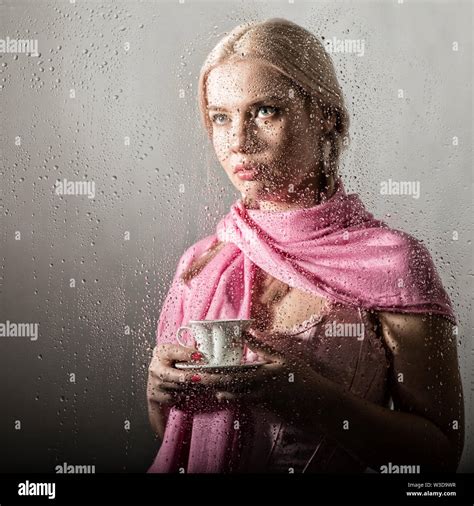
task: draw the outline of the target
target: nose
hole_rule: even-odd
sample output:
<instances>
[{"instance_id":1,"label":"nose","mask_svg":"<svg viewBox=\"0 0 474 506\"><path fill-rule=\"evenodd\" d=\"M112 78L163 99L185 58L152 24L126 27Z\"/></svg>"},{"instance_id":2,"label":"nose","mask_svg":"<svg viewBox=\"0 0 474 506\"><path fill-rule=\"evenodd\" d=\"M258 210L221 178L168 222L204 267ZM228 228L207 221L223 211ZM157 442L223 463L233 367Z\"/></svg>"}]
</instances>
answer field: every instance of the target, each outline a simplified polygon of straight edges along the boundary
<instances>
[{"instance_id":1,"label":"nose","mask_svg":"<svg viewBox=\"0 0 474 506\"><path fill-rule=\"evenodd\" d=\"M236 153L248 153L253 149L255 145L255 141L252 126L248 120L243 118L240 118L234 122L234 127L231 132L230 147L231 152Z\"/></svg>"}]
</instances>

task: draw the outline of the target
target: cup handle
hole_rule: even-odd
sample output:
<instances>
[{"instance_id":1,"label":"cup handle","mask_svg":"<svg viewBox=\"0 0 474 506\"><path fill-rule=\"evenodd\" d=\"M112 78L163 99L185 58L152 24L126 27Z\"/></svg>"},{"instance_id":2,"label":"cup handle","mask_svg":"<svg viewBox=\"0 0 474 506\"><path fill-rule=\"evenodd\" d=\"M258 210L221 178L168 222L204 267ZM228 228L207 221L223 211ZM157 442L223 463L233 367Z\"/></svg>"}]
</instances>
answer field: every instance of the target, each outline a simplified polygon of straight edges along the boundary
<instances>
[{"instance_id":1,"label":"cup handle","mask_svg":"<svg viewBox=\"0 0 474 506\"><path fill-rule=\"evenodd\" d=\"M186 347L188 346L187 343L183 342L181 339L181 334L185 329L192 331L192 328L188 326L181 326L177 331L176 338L178 342L181 346Z\"/></svg>"}]
</instances>

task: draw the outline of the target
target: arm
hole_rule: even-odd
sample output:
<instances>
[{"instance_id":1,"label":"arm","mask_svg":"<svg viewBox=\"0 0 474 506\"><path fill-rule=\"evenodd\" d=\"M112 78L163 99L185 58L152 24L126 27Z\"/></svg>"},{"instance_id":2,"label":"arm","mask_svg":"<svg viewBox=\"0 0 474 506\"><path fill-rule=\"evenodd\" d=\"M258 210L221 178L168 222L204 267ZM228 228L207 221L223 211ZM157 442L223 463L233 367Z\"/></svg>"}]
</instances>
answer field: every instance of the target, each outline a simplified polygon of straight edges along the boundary
<instances>
[{"instance_id":1,"label":"arm","mask_svg":"<svg viewBox=\"0 0 474 506\"><path fill-rule=\"evenodd\" d=\"M211 236L208 236L186 250L180 259L169 290L165 299L158 323L156 334L156 341L157 345L175 342L176 331L179 326L177 322L183 320L183 304L185 297L185 285L183 281L187 281L198 274L207 264L225 245ZM153 358L149 368L147 391L147 402L149 422L153 431L159 439L163 440L164 432L169 412L169 404L173 396L160 391L160 384L156 376L156 370L160 368ZM174 367L170 357L175 359L182 355L182 350L176 352L177 347L173 347L168 357L165 350L162 356L163 362L162 366ZM184 360L189 360L189 356L185 355Z\"/></svg>"},{"instance_id":2,"label":"arm","mask_svg":"<svg viewBox=\"0 0 474 506\"><path fill-rule=\"evenodd\" d=\"M420 465L421 472L432 471L456 471L463 450L464 430L464 413L462 387L458 366L456 343L450 322L439 316L386 313L379 313L383 336L392 354L391 392L394 403L394 411L375 404L356 396L337 384L314 372L306 383L304 403L299 398L299 425L310 431L318 428L336 440L347 450L375 470L388 463L403 465ZM319 408L300 413L302 404ZM349 428L344 430L344 420L349 422Z\"/></svg>"},{"instance_id":3,"label":"arm","mask_svg":"<svg viewBox=\"0 0 474 506\"><path fill-rule=\"evenodd\" d=\"M149 422L154 433L157 438L162 442L164 437L164 432L166 424L167 416L165 412L165 408L158 403L149 399L148 400L148 414Z\"/></svg>"}]
</instances>

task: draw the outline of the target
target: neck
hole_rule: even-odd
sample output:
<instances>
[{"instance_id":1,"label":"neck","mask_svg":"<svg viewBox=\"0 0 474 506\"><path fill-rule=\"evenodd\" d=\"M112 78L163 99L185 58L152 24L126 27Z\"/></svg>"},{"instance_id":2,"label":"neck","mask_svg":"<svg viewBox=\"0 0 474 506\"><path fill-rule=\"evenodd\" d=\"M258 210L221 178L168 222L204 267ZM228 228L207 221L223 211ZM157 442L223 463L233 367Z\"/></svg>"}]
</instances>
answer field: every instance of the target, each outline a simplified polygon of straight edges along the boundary
<instances>
[{"instance_id":1,"label":"neck","mask_svg":"<svg viewBox=\"0 0 474 506\"><path fill-rule=\"evenodd\" d=\"M313 207L326 201L335 193L336 187L336 183L335 179L332 175L328 180L328 184L309 195L305 195L305 194L297 196L294 200L260 200L252 205L246 207L255 208L265 211L269 211L278 212Z\"/></svg>"}]
</instances>

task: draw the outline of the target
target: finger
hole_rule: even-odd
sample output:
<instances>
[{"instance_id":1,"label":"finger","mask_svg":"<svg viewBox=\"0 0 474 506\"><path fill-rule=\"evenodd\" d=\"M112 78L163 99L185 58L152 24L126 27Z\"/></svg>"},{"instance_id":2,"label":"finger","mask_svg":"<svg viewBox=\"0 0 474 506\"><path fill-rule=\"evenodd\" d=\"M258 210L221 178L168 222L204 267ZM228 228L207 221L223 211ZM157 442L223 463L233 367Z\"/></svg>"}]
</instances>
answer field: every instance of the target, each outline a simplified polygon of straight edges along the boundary
<instances>
[{"instance_id":1,"label":"finger","mask_svg":"<svg viewBox=\"0 0 474 506\"><path fill-rule=\"evenodd\" d=\"M243 380L235 374L229 375L230 374L215 373L196 371L190 379L197 384L214 389L226 389L230 385L231 385Z\"/></svg>"},{"instance_id":2,"label":"finger","mask_svg":"<svg viewBox=\"0 0 474 506\"><path fill-rule=\"evenodd\" d=\"M161 404L166 403L174 397L174 393L170 391L171 392L165 392L157 388L151 388L147 394L148 404L153 407L155 403Z\"/></svg>"},{"instance_id":3,"label":"finger","mask_svg":"<svg viewBox=\"0 0 474 506\"><path fill-rule=\"evenodd\" d=\"M204 373L198 370L189 369L185 371L173 367L163 366L157 367L157 376L160 382L174 383L183 385L183 387L191 385L197 386L202 385L212 387L222 387L232 381L232 376L216 373Z\"/></svg>"},{"instance_id":4,"label":"finger","mask_svg":"<svg viewBox=\"0 0 474 506\"><path fill-rule=\"evenodd\" d=\"M170 344L165 347L167 348L160 348L159 346L154 355L161 361L170 364L170 365L177 361L189 361L198 360L196 354L200 354L197 349L174 344Z\"/></svg>"},{"instance_id":5,"label":"finger","mask_svg":"<svg viewBox=\"0 0 474 506\"><path fill-rule=\"evenodd\" d=\"M182 401L183 395L183 394L175 392L161 392L158 397L157 396L156 402L161 405L176 405L180 402Z\"/></svg>"},{"instance_id":6,"label":"finger","mask_svg":"<svg viewBox=\"0 0 474 506\"><path fill-rule=\"evenodd\" d=\"M227 391L229 390L221 391L217 391L215 395L216 399L220 402L241 401L250 401L252 402L261 400L261 396L262 392L260 388L251 388L241 392L235 391Z\"/></svg>"},{"instance_id":7,"label":"finger","mask_svg":"<svg viewBox=\"0 0 474 506\"><path fill-rule=\"evenodd\" d=\"M223 390L215 392L215 396L218 401L239 401L251 399L254 390L236 391Z\"/></svg>"},{"instance_id":8,"label":"finger","mask_svg":"<svg viewBox=\"0 0 474 506\"><path fill-rule=\"evenodd\" d=\"M176 368L165 365L160 364L157 368L154 374L160 383L187 384L189 377L189 373L183 371Z\"/></svg>"},{"instance_id":9,"label":"finger","mask_svg":"<svg viewBox=\"0 0 474 506\"><path fill-rule=\"evenodd\" d=\"M150 399L163 392L179 390L179 385L169 382L158 382L154 381L149 383L147 387L147 395Z\"/></svg>"},{"instance_id":10,"label":"finger","mask_svg":"<svg viewBox=\"0 0 474 506\"><path fill-rule=\"evenodd\" d=\"M242 396L242 394L239 394L235 392L222 391L218 391L217 393L216 391L216 397L217 401L221 402L232 401L240 399Z\"/></svg>"},{"instance_id":11,"label":"finger","mask_svg":"<svg viewBox=\"0 0 474 506\"><path fill-rule=\"evenodd\" d=\"M256 381L262 379L256 378L256 372L250 370L237 373L227 374L220 373L202 372L202 370L194 370L190 369L184 381L188 383L193 383L197 386L203 386L212 389L216 389L238 391L248 387Z\"/></svg>"},{"instance_id":12,"label":"finger","mask_svg":"<svg viewBox=\"0 0 474 506\"><path fill-rule=\"evenodd\" d=\"M149 403L153 404L157 404L158 406L163 405L168 405L172 403L173 399L173 395L169 393L161 393L161 392L153 396L153 398L149 399Z\"/></svg>"},{"instance_id":13,"label":"finger","mask_svg":"<svg viewBox=\"0 0 474 506\"><path fill-rule=\"evenodd\" d=\"M184 383L180 383L164 381L160 383L158 388L163 391L167 392L180 391L184 391L187 387Z\"/></svg>"},{"instance_id":14,"label":"finger","mask_svg":"<svg viewBox=\"0 0 474 506\"><path fill-rule=\"evenodd\" d=\"M173 343L163 343L156 346L153 350L153 355L160 359L161 359L170 355L174 356L175 354L181 357L183 352L193 352L197 351L193 348Z\"/></svg>"}]
</instances>

